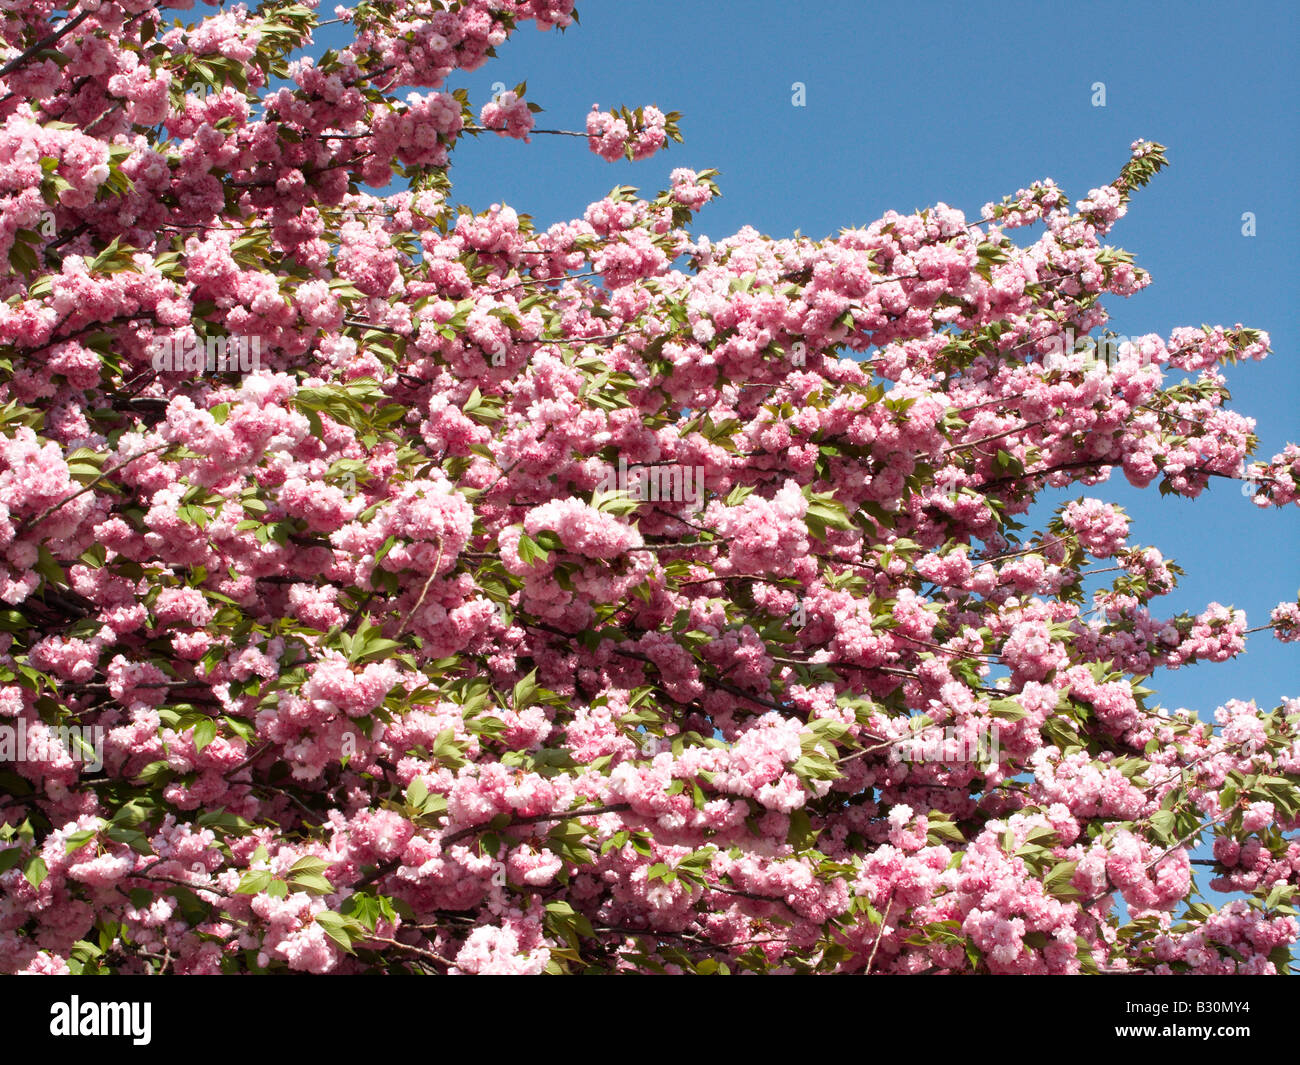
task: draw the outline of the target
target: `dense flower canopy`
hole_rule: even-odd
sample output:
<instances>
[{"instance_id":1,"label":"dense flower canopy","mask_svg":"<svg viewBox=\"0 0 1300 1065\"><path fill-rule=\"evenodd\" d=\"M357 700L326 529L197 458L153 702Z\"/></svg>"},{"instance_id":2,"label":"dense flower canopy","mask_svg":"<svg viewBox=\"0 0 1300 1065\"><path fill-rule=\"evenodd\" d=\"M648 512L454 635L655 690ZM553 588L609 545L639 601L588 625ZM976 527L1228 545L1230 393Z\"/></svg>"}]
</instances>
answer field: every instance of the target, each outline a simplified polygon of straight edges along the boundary
<instances>
[{"instance_id":1,"label":"dense flower canopy","mask_svg":"<svg viewBox=\"0 0 1300 1065\"><path fill-rule=\"evenodd\" d=\"M712 172L677 168L653 199L625 186L543 233L505 204L479 214L450 205L451 153L467 135L541 136L525 84L485 102L443 88L452 73L481 67L519 26L569 27L573 0L378 0L338 11L354 41L310 59L316 4L238 5L184 26L146 0L24 1L0 14L0 484L0 723L28 752L0 755L0 971L11 972L1098 972L1268 973L1285 969L1298 930L1291 901L1300 876L1300 699L1224 705L1208 720L1154 703L1151 671L1231 658L1245 649L1245 614L1215 602L1195 616L1159 613L1181 570L1087 488L1112 477L1192 498L1215 476L1248 480L1260 507L1296 503L1300 448L1254 462L1254 421L1228 408L1223 364L1266 356L1268 335L1239 325L1125 338L1105 361L1095 358L1108 318L1103 299L1138 293L1151 279L1105 237L1165 161L1162 146L1140 140L1116 180L1074 203L1046 180L970 218L944 204L821 240L697 236L692 217L719 192ZM648 159L680 136L676 112L595 106L577 133L603 159ZM1083 487L1039 530L1019 522L1043 488ZM1300 605L1283 602L1260 629L1300 639ZM1193 901L1195 861L1233 901ZM236 346L256 367L211 360Z\"/></svg>"}]
</instances>

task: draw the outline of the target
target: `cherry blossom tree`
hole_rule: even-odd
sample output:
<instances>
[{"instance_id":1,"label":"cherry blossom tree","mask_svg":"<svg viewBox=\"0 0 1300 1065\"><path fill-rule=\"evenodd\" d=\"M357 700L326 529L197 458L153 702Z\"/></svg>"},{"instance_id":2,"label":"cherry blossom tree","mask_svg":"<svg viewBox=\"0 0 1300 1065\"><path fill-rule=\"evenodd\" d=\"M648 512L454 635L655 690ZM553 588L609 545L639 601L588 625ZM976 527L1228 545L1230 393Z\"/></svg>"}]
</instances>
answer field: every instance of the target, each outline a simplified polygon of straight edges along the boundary
<instances>
[{"instance_id":1,"label":"cherry blossom tree","mask_svg":"<svg viewBox=\"0 0 1300 1065\"><path fill-rule=\"evenodd\" d=\"M697 236L693 216L719 192L712 172L677 168L653 198L625 186L544 232L505 204L480 213L451 206L451 156L466 137L569 135L606 159L645 159L653 180L680 116L653 107L594 109L571 130L541 130L525 85L481 101L444 87L530 22L543 31L577 22L570 0L371 0L322 20L313 2L234 6L185 26L147 0L28 0L0 11L0 568L0 921L0 971L43 973L439 972L1272 973L1289 965L1300 863L1300 700L1173 711L1155 703L1151 672L1233 658L1252 632L1300 640L1300 604L1285 603L1253 630L1242 612L1213 602L1195 616L1158 612L1182 571L1090 489L1111 477L1193 498L1215 477L1248 480L1259 507L1296 503L1300 448L1257 462L1252 420L1228 408L1223 364L1266 356L1268 335L1236 324L1128 338L1100 361L1109 298L1138 293L1150 277L1105 237L1166 160L1161 145L1139 140L1115 180L1074 203L1051 181L1037 182L970 218L944 203L822 240ZM1078 484L1080 493L1033 529L1026 514L1042 492ZM312 37L328 20L347 24L351 43L323 53ZM1222 906L1193 900L1197 884L1232 894Z\"/></svg>"}]
</instances>

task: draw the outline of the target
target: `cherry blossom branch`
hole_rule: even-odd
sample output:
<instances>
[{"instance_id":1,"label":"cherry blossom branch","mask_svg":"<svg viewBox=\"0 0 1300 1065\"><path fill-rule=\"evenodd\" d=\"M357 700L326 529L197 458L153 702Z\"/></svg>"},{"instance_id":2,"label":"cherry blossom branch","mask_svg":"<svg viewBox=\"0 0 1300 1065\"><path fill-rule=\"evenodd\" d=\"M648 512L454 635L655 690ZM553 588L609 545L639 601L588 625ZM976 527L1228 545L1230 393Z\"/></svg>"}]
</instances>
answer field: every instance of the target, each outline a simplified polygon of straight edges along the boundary
<instances>
[{"instance_id":1,"label":"cherry blossom branch","mask_svg":"<svg viewBox=\"0 0 1300 1065\"><path fill-rule=\"evenodd\" d=\"M397 949L410 952L450 968L454 967L454 963L434 951L411 944L403 943L397 940L380 936L374 933L367 933L361 943L376 942Z\"/></svg>"},{"instance_id":2,"label":"cherry blossom branch","mask_svg":"<svg viewBox=\"0 0 1300 1065\"><path fill-rule=\"evenodd\" d=\"M1044 424L1052 419L1046 418L1012 428L996 434L975 440L952 445L941 450L941 454L946 454L1006 437Z\"/></svg>"},{"instance_id":3,"label":"cherry blossom branch","mask_svg":"<svg viewBox=\"0 0 1300 1065\"><path fill-rule=\"evenodd\" d=\"M93 490L104 478L147 455L167 450L176 445L169 443L165 443L145 450L103 471L96 476L80 490L52 505L35 518L24 522L21 527L22 531L27 531L35 528L64 506L84 494Z\"/></svg>"},{"instance_id":4,"label":"cherry blossom branch","mask_svg":"<svg viewBox=\"0 0 1300 1065\"><path fill-rule=\"evenodd\" d=\"M1146 864L1145 869L1149 872L1171 854L1180 848L1193 838L1207 829L1228 819L1235 811L1235 805L1221 812L1219 815L1204 823L1199 825L1169 847L1157 858Z\"/></svg>"},{"instance_id":5,"label":"cherry blossom branch","mask_svg":"<svg viewBox=\"0 0 1300 1065\"><path fill-rule=\"evenodd\" d=\"M31 46L0 68L0 77L4 77L12 73L34 56L41 51L52 46L90 17L93 11L87 8L65 23L57 30L51 33Z\"/></svg>"},{"instance_id":6,"label":"cherry blossom branch","mask_svg":"<svg viewBox=\"0 0 1300 1065\"><path fill-rule=\"evenodd\" d=\"M875 957L886 929L888 919L894 899L892 892L888 900L886 910L882 917L880 928L872 948L868 961L866 969L866 975L870 975L874 962Z\"/></svg>"},{"instance_id":7,"label":"cherry blossom branch","mask_svg":"<svg viewBox=\"0 0 1300 1065\"><path fill-rule=\"evenodd\" d=\"M400 638L407 628L411 621L419 612L433 582L437 576L443 553L444 543L439 537L437 554L434 565L424 585L414 606L405 616L394 638Z\"/></svg>"},{"instance_id":8,"label":"cherry blossom branch","mask_svg":"<svg viewBox=\"0 0 1300 1065\"><path fill-rule=\"evenodd\" d=\"M529 134L559 135L586 138L591 135L581 131L575 131L533 128L528 131ZM505 132L505 127L498 129L479 126L463 126L462 132L473 134L492 132Z\"/></svg>"},{"instance_id":9,"label":"cherry blossom branch","mask_svg":"<svg viewBox=\"0 0 1300 1065\"><path fill-rule=\"evenodd\" d=\"M631 803L615 803L607 805L583 808L562 813L535 815L518 818L512 818L510 822L499 829L492 829L490 822L461 829L441 839L440 843L444 849L460 840L488 831L502 831L509 828L530 824L567 820L580 817L601 815L607 813L631 810Z\"/></svg>"}]
</instances>

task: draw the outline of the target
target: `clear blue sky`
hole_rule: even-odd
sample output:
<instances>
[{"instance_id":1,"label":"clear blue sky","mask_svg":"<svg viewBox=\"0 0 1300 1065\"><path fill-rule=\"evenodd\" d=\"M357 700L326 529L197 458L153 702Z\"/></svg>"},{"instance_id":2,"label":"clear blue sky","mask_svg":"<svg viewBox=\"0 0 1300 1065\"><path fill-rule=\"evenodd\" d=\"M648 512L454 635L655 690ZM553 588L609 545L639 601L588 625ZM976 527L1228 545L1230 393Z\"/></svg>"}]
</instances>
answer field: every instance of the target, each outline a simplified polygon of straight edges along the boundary
<instances>
[{"instance_id":1,"label":"clear blue sky","mask_svg":"<svg viewBox=\"0 0 1300 1065\"><path fill-rule=\"evenodd\" d=\"M1154 283L1134 298L1108 301L1116 333L1161 333L1181 325L1241 323L1270 331L1275 353L1266 361L1227 368L1234 407L1256 418L1263 458L1300 439L1296 281L1300 242L1295 191L1300 155L1297 133L1300 9L1289 3L936 3L879 4L837 0L807 4L759 0L741 5L713 0L621 0L577 5L581 23L563 34L526 27L498 50L500 59L448 83L469 88L476 111L498 80L510 88L526 78L541 128L581 129L590 106L654 104L682 112L683 144L644 162L607 164L574 138L536 136L530 146L492 136L464 142L453 156L454 199L478 210L505 201L541 226L575 217L617 183L660 190L673 167L718 168L723 196L701 212L696 229L718 240L747 223L772 236L833 236L841 227L869 223L889 208L905 211L944 201L974 216L983 204L1050 176L1075 200L1115 177L1133 140L1147 137L1168 146L1171 166L1136 196L1108 240L1133 252ZM1252 626L1265 623L1270 607L1300 591L1300 516L1290 511L1261 511L1240 494L1238 483L1218 481L1195 502L1133 490L1117 472L1110 483L1088 491L1124 504L1133 520L1132 542L1153 544L1188 570L1178 591L1155 602L1161 613L1196 612L1214 600L1246 609ZM1250 637L1247 654L1230 663L1157 671L1153 684L1163 704L1210 714L1225 698L1253 698L1266 709L1300 692L1300 653L1263 633ZM1106 83L1106 107L1092 107L1093 82ZM792 107L792 83L805 83L807 106ZM1256 215L1257 236L1242 236L1242 213Z\"/></svg>"}]
</instances>

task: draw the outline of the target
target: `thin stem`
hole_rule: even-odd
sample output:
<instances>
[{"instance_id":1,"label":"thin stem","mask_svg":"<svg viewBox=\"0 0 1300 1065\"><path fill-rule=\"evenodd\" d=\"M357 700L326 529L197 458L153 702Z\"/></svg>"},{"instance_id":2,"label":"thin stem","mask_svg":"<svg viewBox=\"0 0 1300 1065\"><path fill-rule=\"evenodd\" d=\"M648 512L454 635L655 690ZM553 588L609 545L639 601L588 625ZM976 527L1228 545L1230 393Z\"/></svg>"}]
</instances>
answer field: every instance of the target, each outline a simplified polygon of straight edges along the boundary
<instances>
[{"instance_id":1,"label":"thin stem","mask_svg":"<svg viewBox=\"0 0 1300 1065\"><path fill-rule=\"evenodd\" d=\"M586 816L595 816L607 813L631 810L631 803L617 803L601 806L583 808L563 813L537 815L514 819L504 828L509 828L521 825L564 820ZM490 830L490 823L484 823L459 830L442 839L441 843L444 848L462 839Z\"/></svg>"},{"instance_id":2,"label":"thin stem","mask_svg":"<svg viewBox=\"0 0 1300 1065\"><path fill-rule=\"evenodd\" d=\"M76 28L93 13L88 9L83 11L64 24L56 31L48 35L34 44L0 68L0 77L4 77L12 73L39 52L55 44L66 35Z\"/></svg>"},{"instance_id":3,"label":"thin stem","mask_svg":"<svg viewBox=\"0 0 1300 1065\"><path fill-rule=\"evenodd\" d=\"M65 505L86 493L93 490L104 478L147 455L170 449L174 444L166 443L143 451L103 471L95 477L85 486L77 492L50 506L35 519L24 523L23 527L24 531L31 530L38 526L50 516Z\"/></svg>"},{"instance_id":4,"label":"thin stem","mask_svg":"<svg viewBox=\"0 0 1300 1065\"><path fill-rule=\"evenodd\" d=\"M866 975L870 975L878 948L885 932L889 915L892 908L893 896L891 892L884 915L882 917L880 929L873 945L868 961L866 969Z\"/></svg>"}]
</instances>

